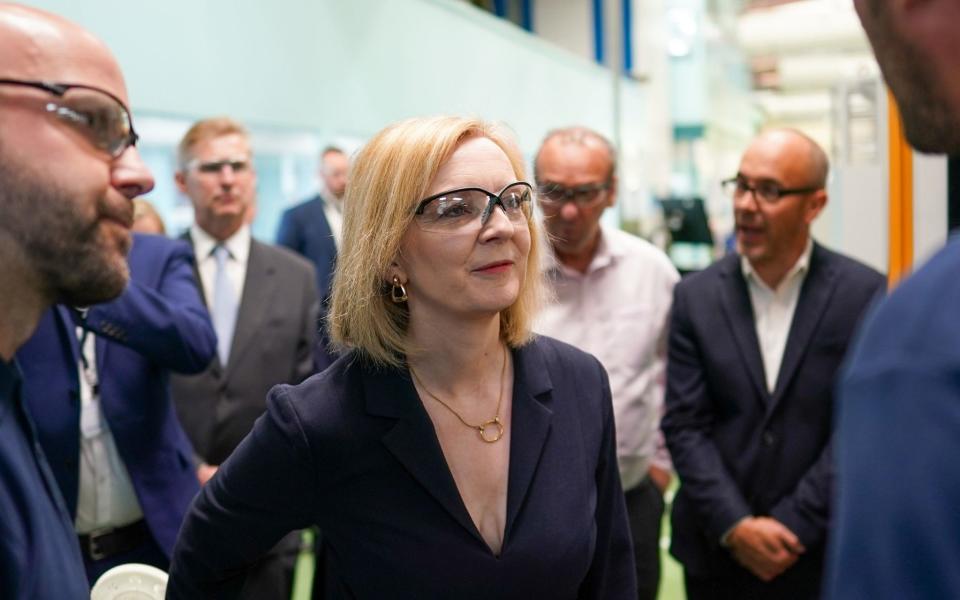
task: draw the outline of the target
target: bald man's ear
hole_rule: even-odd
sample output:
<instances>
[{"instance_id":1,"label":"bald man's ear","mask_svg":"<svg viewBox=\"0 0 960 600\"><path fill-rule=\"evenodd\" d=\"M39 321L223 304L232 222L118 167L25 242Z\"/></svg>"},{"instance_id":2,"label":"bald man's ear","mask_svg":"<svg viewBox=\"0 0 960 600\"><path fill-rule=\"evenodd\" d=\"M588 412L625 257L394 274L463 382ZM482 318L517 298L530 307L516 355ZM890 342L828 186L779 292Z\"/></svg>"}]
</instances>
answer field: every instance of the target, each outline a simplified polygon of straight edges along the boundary
<instances>
[{"instance_id":1,"label":"bald man's ear","mask_svg":"<svg viewBox=\"0 0 960 600\"><path fill-rule=\"evenodd\" d=\"M185 174L182 169L178 169L174 175L175 182L178 189L181 193L186 194L186 187Z\"/></svg>"},{"instance_id":2,"label":"bald man's ear","mask_svg":"<svg viewBox=\"0 0 960 600\"><path fill-rule=\"evenodd\" d=\"M828 196L825 189L820 189L810 195L806 204L805 220L808 225L812 223L819 215L825 207L828 200Z\"/></svg>"},{"instance_id":3,"label":"bald man's ear","mask_svg":"<svg viewBox=\"0 0 960 600\"><path fill-rule=\"evenodd\" d=\"M617 196L618 188L618 180L616 175L611 175L608 189L607 194L607 207L611 207L615 204Z\"/></svg>"}]
</instances>

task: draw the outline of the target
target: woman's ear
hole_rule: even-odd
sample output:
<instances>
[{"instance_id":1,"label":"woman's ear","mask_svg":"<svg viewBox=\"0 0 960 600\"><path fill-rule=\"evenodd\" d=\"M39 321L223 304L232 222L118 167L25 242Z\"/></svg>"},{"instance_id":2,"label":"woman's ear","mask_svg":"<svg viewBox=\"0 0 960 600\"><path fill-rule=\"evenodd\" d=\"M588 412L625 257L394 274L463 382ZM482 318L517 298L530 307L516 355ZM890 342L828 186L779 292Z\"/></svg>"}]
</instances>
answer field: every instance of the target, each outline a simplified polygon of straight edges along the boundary
<instances>
[{"instance_id":1,"label":"woman's ear","mask_svg":"<svg viewBox=\"0 0 960 600\"><path fill-rule=\"evenodd\" d=\"M406 284L409 278L405 269L402 264L402 259L398 256L390 263L385 272L385 280L388 285L392 285L395 277L402 284Z\"/></svg>"}]
</instances>

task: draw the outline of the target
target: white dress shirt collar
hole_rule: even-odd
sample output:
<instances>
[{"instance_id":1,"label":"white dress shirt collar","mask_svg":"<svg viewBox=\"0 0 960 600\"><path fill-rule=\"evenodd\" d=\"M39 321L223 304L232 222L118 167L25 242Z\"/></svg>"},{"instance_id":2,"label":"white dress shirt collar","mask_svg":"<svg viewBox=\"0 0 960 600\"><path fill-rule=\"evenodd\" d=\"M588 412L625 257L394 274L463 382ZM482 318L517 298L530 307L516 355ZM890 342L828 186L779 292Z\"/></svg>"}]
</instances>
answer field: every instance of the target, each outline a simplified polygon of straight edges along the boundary
<instances>
[{"instance_id":1,"label":"white dress shirt collar","mask_svg":"<svg viewBox=\"0 0 960 600\"><path fill-rule=\"evenodd\" d=\"M252 236L249 225L244 225L230 237L222 243L227 249L231 258L242 264L246 264L249 255ZM190 234L194 245L195 255L198 262L203 261L209 257L216 246L221 243L196 224L190 226Z\"/></svg>"},{"instance_id":2,"label":"white dress shirt collar","mask_svg":"<svg viewBox=\"0 0 960 600\"><path fill-rule=\"evenodd\" d=\"M780 281L775 289L770 288L756 272L745 257L741 257L741 268L746 281L753 311L755 329L764 369L765 381L769 394L775 391L784 353L803 283L808 272L813 245L812 239L808 239L807 246L795 264Z\"/></svg>"},{"instance_id":3,"label":"white dress shirt collar","mask_svg":"<svg viewBox=\"0 0 960 600\"><path fill-rule=\"evenodd\" d=\"M748 282L752 282L773 293L782 288L798 274L805 274L808 268L813 247L813 239L809 236L805 248L796 262L780 281L776 291L767 285L752 266L748 259L741 255L740 259L742 272L744 277Z\"/></svg>"}]
</instances>

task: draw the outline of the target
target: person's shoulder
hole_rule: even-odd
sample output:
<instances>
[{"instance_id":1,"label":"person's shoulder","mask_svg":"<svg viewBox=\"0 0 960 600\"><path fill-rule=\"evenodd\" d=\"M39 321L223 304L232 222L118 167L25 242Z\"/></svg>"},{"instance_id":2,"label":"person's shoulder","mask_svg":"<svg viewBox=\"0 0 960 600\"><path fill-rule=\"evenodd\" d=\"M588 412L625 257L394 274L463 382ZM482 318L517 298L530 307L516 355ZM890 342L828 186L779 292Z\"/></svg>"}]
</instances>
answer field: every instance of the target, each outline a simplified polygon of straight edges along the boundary
<instances>
[{"instance_id":1,"label":"person's shoulder","mask_svg":"<svg viewBox=\"0 0 960 600\"><path fill-rule=\"evenodd\" d=\"M906 279L881 302L867 322L863 334L856 362L875 368L898 368L920 363L924 369L931 369L943 364L955 366L960 357L960 321L956 317L956 306L960 305L960 238L955 238L916 272Z\"/></svg>"},{"instance_id":2,"label":"person's shoulder","mask_svg":"<svg viewBox=\"0 0 960 600\"><path fill-rule=\"evenodd\" d=\"M274 386L269 395L268 404L275 410L291 411L297 415L297 420L314 428L337 427L343 424L349 417L350 409L356 403L350 402L359 394L364 377L362 360L354 353L346 352L324 370L309 377L299 384L281 384Z\"/></svg>"},{"instance_id":3,"label":"person's shoulder","mask_svg":"<svg viewBox=\"0 0 960 600\"><path fill-rule=\"evenodd\" d=\"M740 255L734 252L727 254L704 269L687 274L678 282L675 289L677 294L692 293L700 293L709 287L714 285L724 277L739 276L740 270Z\"/></svg>"},{"instance_id":4,"label":"person's shoulder","mask_svg":"<svg viewBox=\"0 0 960 600\"><path fill-rule=\"evenodd\" d=\"M830 264L836 269L842 273L845 283L853 283L858 282L870 285L882 285L886 279L884 275L877 270L858 260L850 256L835 251L818 244L816 247L817 252L820 253L824 261Z\"/></svg>"},{"instance_id":5,"label":"person's shoulder","mask_svg":"<svg viewBox=\"0 0 960 600\"><path fill-rule=\"evenodd\" d=\"M937 320L944 321L934 327L956 325L950 329L960 329L960 320L955 319L956 307L960 301L960 237L956 237L935 255L915 273L907 277L890 295L881 312L891 315L904 314L916 314L932 325Z\"/></svg>"},{"instance_id":6,"label":"person's shoulder","mask_svg":"<svg viewBox=\"0 0 960 600\"><path fill-rule=\"evenodd\" d=\"M679 275L674 265L662 250L644 238L632 234L619 229L611 228L603 228L604 235L609 237L610 241L624 254L630 262L641 265L645 270L654 272L662 276L675 281L679 279Z\"/></svg>"},{"instance_id":7,"label":"person's shoulder","mask_svg":"<svg viewBox=\"0 0 960 600\"><path fill-rule=\"evenodd\" d=\"M527 353L537 353L542 356L546 367L551 371L561 373L568 373L576 375L580 373L596 372L600 364L596 357L572 345L548 336L537 334L528 344Z\"/></svg>"},{"instance_id":8,"label":"person's shoulder","mask_svg":"<svg viewBox=\"0 0 960 600\"><path fill-rule=\"evenodd\" d=\"M184 239L172 239L163 235L140 233L132 233L132 243L130 253L131 257L142 255L147 255L154 256L172 254L193 254L191 245Z\"/></svg>"},{"instance_id":9,"label":"person's shoulder","mask_svg":"<svg viewBox=\"0 0 960 600\"><path fill-rule=\"evenodd\" d=\"M319 194L316 194L308 198L307 198L300 202L291 206L284 211L284 216L288 215L292 218L299 218L307 214L317 206L323 204L323 200Z\"/></svg>"},{"instance_id":10,"label":"person's shoulder","mask_svg":"<svg viewBox=\"0 0 960 600\"><path fill-rule=\"evenodd\" d=\"M252 242L251 252L257 252L261 254L264 259L272 263L275 267L307 278L312 280L314 277L314 267L306 258L284 246L268 244L255 239Z\"/></svg>"}]
</instances>

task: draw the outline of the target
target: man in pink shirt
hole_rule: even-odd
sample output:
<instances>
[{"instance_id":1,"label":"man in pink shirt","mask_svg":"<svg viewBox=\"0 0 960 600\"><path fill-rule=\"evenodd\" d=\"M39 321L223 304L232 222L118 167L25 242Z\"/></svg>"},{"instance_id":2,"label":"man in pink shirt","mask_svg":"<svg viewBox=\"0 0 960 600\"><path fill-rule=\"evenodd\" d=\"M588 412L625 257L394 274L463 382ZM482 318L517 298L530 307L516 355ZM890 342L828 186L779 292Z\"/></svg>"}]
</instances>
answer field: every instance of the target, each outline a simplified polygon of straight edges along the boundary
<instances>
[{"instance_id":1,"label":"man in pink shirt","mask_svg":"<svg viewBox=\"0 0 960 600\"><path fill-rule=\"evenodd\" d=\"M639 599L655 599L659 581L659 534L664 505L662 494L670 479L671 465L658 428L663 406L666 328L673 287L680 276L664 253L640 238L600 224L602 213L615 202L617 188L615 150L601 134L583 127L572 127L549 132L537 154L535 175L552 251L547 269L555 296L538 320L536 331L569 343L596 355L609 373L617 431L618 459L635 552Z\"/></svg>"}]
</instances>

